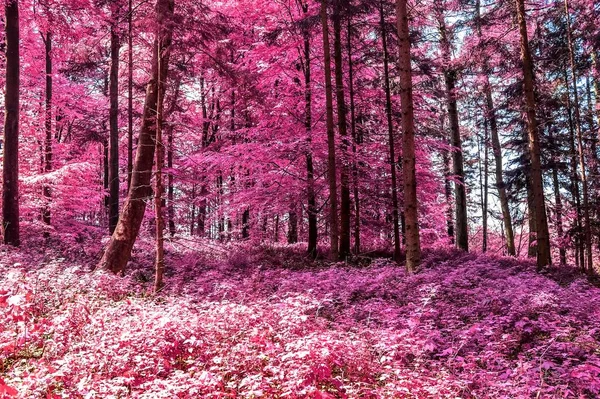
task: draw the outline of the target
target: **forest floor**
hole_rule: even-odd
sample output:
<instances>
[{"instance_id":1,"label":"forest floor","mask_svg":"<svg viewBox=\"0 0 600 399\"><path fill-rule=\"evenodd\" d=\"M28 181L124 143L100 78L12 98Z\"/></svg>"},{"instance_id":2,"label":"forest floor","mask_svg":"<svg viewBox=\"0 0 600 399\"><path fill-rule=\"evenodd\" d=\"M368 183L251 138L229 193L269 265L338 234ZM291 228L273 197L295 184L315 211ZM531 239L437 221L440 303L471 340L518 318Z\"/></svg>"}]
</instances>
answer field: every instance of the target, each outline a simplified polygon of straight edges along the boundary
<instances>
[{"instance_id":1,"label":"forest floor","mask_svg":"<svg viewBox=\"0 0 600 399\"><path fill-rule=\"evenodd\" d=\"M568 269L548 275L536 274L532 263L449 251L427 252L422 270L412 276L383 258L352 265L307 261L300 247L207 246L183 240L168 245L167 287L157 295L150 294L153 276L151 245L141 246L125 277L90 271L92 260L81 261L67 254L0 248L0 398L497 398L595 398L600 396L600 290Z\"/></svg>"}]
</instances>

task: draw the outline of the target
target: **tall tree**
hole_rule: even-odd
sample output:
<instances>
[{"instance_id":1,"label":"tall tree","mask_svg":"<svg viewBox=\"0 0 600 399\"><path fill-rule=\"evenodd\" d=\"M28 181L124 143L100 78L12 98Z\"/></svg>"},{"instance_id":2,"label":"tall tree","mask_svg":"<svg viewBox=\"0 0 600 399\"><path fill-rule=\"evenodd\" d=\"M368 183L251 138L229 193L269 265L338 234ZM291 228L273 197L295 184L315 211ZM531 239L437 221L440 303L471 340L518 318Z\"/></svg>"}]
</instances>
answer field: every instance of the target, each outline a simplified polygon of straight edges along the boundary
<instances>
[{"instance_id":1,"label":"tall tree","mask_svg":"<svg viewBox=\"0 0 600 399\"><path fill-rule=\"evenodd\" d=\"M128 11L127 15L128 27L128 108L127 112L128 118L127 163L127 189L129 192L133 167L133 13L132 0L128 0Z\"/></svg>"},{"instance_id":2,"label":"tall tree","mask_svg":"<svg viewBox=\"0 0 600 399\"><path fill-rule=\"evenodd\" d=\"M392 210L392 217L394 241L394 258L397 262L400 258L400 238L399 217L398 186L396 172L397 168L395 150L394 128L393 125L392 112L391 91L389 73L389 55L387 43L387 39L386 24L384 14L383 3L379 4L380 25L382 40L384 75L384 84L386 100L386 110L389 151L391 178Z\"/></svg>"},{"instance_id":3,"label":"tall tree","mask_svg":"<svg viewBox=\"0 0 600 399\"><path fill-rule=\"evenodd\" d=\"M155 152L155 144L157 129L157 106L163 103L158 101L159 93L158 85L159 79L162 86L166 84L167 75L173 26L172 21L174 5L174 0L158 0L156 6L157 29L153 47L152 68L151 78L147 85L142 125L139 136L139 141L132 175L131 188L123 206L118 223L98 266L117 273L123 271L129 259L144 216L147 198L151 195L150 183ZM160 89L160 95L164 97L164 89Z\"/></svg>"},{"instance_id":4,"label":"tall tree","mask_svg":"<svg viewBox=\"0 0 600 399\"><path fill-rule=\"evenodd\" d=\"M583 141L583 136L581 124L580 105L579 99L574 45L572 36L569 0L564 0L566 23L567 40L570 64L571 68L571 78L573 93L575 123L577 135L580 174L583 196L583 234L585 253L584 264L581 266L590 274L594 274L592 250L592 240L590 214L590 210L589 191L586 167L585 151Z\"/></svg>"},{"instance_id":5,"label":"tall tree","mask_svg":"<svg viewBox=\"0 0 600 399\"><path fill-rule=\"evenodd\" d=\"M52 33L48 30L43 38L45 49L45 72L46 76L45 81L45 133L44 156L44 172L49 173L52 169L52 86L53 82L52 71ZM46 183L43 188L43 194L45 203L42 212L42 220L46 225L50 225L51 221L50 203L51 199L51 193L50 186ZM45 231L43 235L48 236L49 231Z\"/></svg>"},{"instance_id":6,"label":"tall tree","mask_svg":"<svg viewBox=\"0 0 600 399\"><path fill-rule=\"evenodd\" d=\"M462 142L458 114L456 88L457 72L455 68L451 66L451 44L449 39L443 11L439 11L438 21L441 40L441 47L444 66L443 71L446 91L448 116L450 127L453 165L453 170L455 182L455 214L456 220L455 227L456 243L457 247L468 252L468 234L467 203Z\"/></svg>"},{"instance_id":7,"label":"tall tree","mask_svg":"<svg viewBox=\"0 0 600 399\"><path fill-rule=\"evenodd\" d=\"M340 180L340 223L339 246L339 257L344 261L350 254L350 243L351 239L350 228L351 208L349 178L349 158L348 153L349 143L347 129L347 110L345 98L343 71L344 67L342 55L341 30L342 8L341 0L334 0L333 24L334 32L334 50L335 80L337 107L338 127L341 138L341 146L340 151L341 155Z\"/></svg>"},{"instance_id":8,"label":"tall tree","mask_svg":"<svg viewBox=\"0 0 600 399\"><path fill-rule=\"evenodd\" d=\"M5 6L5 37L6 45L5 49L6 68L5 109L3 164L2 218L2 224L3 240L6 245L20 246L19 203L19 118L20 99L19 95L20 87L20 66L19 43L20 38L19 25L19 13L18 0L8 0Z\"/></svg>"},{"instance_id":9,"label":"tall tree","mask_svg":"<svg viewBox=\"0 0 600 399\"><path fill-rule=\"evenodd\" d=\"M539 135L536 116L536 106L534 82L533 61L531 55L528 38L526 16L524 0L515 0L520 36L521 55L523 74L523 86L526 114L530 161L531 165L530 170L530 174L531 188L535 213L537 252L537 266L539 270L551 264L551 258L549 234L546 211L543 184L541 164L541 152Z\"/></svg>"},{"instance_id":10,"label":"tall tree","mask_svg":"<svg viewBox=\"0 0 600 399\"><path fill-rule=\"evenodd\" d=\"M403 134L403 156L404 206L406 233L406 267L409 272L416 270L421 260L421 252L419 228L416 171L416 163L414 115L411 59L410 50L411 46L408 19L407 0L397 0L397 23L399 55L398 60L398 69L400 80L400 92Z\"/></svg>"},{"instance_id":11,"label":"tall tree","mask_svg":"<svg viewBox=\"0 0 600 399\"><path fill-rule=\"evenodd\" d=\"M339 258L339 230L337 208L337 181L335 145L335 136L333 114L333 94L331 78L331 58L329 34L327 4L327 0L321 0L320 18L321 20L323 40L325 82L326 104L326 117L328 152L328 174L330 197L329 196L330 210L329 228L330 238L330 258L336 262Z\"/></svg>"},{"instance_id":12,"label":"tall tree","mask_svg":"<svg viewBox=\"0 0 600 399\"><path fill-rule=\"evenodd\" d=\"M119 17L118 4L114 1L110 3L111 11L110 36L110 59L109 90L109 100L110 104L109 121L110 128L109 141L109 171L108 175L109 185L109 229L111 235L113 233L118 221L119 215L119 140L118 117L118 89L119 56L120 44L120 40L118 32L118 23Z\"/></svg>"}]
</instances>

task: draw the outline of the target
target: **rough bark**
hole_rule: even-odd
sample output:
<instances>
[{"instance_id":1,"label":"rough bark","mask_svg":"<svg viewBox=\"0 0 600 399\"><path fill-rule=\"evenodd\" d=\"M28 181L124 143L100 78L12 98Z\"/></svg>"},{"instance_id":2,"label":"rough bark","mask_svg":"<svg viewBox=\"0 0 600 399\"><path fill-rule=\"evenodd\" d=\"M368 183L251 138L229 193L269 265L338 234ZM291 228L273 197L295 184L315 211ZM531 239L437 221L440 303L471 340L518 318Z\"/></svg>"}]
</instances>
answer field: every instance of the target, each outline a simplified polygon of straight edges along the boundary
<instances>
[{"instance_id":1,"label":"rough bark","mask_svg":"<svg viewBox=\"0 0 600 399\"><path fill-rule=\"evenodd\" d=\"M133 167L133 17L132 0L128 0L128 19L127 17L128 25L128 109L127 113L128 117L128 134L127 157L127 188L129 192L131 185L131 179Z\"/></svg>"},{"instance_id":2,"label":"rough bark","mask_svg":"<svg viewBox=\"0 0 600 399\"><path fill-rule=\"evenodd\" d=\"M358 140L356 128L355 98L354 81L354 69L352 57L352 43L351 18L348 18L347 24L347 45L348 67L348 79L350 103L350 117L351 125L352 147L353 158L352 163L353 189L354 205L354 242L353 249L355 254L359 254L361 246L360 211L359 180L357 154L357 145L360 144Z\"/></svg>"},{"instance_id":3,"label":"rough bark","mask_svg":"<svg viewBox=\"0 0 600 399\"><path fill-rule=\"evenodd\" d=\"M330 196L329 198L330 208L329 226L330 244L330 258L336 262L339 258L339 231L337 209L337 182L335 144L335 137L333 115L333 93L331 79L331 58L328 25L327 0L321 0L320 16L323 36L324 66L326 102L326 118L328 149L328 176Z\"/></svg>"},{"instance_id":4,"label":"rough bark","mask_svg":"<svg viewBox=\"0 0 600 399\"><path fill-rule=\"evenodd\" d=\"M20 246L19 203L19 195L18 174L19 164L18 160L19 140L19 113L20 101L19 97L20 83L19 28L19 17L18 0L6 2L5 9L5 39L6 43L5 52L6 67L5 110L3 162L2 219L2 229L4 245Z\"/></svg>"},{"instance_id":5,"label":"rough bark","mask_svg":"<svg viewBox=\"0 0 600 399\"><path fill-rule=\"evenodd\" d=\"M342 44L341 43L341 0L334 0L333 26L334 30L334 53L335 75L338 125L339 133L341 137L341 145L340 150L341 156L340 179L340 223L339 246L339 255L340 259L344 260L351 254L350 249L350 245L351 235L350 230L351 208L349 176L349 161L348 152L349 144L347 128L347 109L345 99L343 72Z\"/></svg>"},{"instance_id":6,"label":"rough bark","mask_svg":"<svg viewBox=\"0 0 600 399\"><path fill-rule=\"evenodd\" d=\"M523 0L516 0L516 5L517 15L521 40L521 55L523 74L523 86L527 119L527 126L531 167L530 171L533 197L535 209L536 225L537 233L536 237L537 247L537 268L539 270L551 264L551 258L549 234L546 211L544 193L541 165L541 150L536 115L536 105L534 91L534 86L533 63L530 51L527 30L525 7Z\"/></svg>"},{"instance_id":7,"label":"rough bark","mask_svg":"<svg viewBox=\"0 0 600 399\"><path fill-rule=\"evenodd\" d=\"M398 68L400 80L400 92L403 134L403 154L404 208L406 231L406 267L409 272L414 272L421 262L421 253L418 217L418 207L416 183L416 168L413 96L412 91L412 77L407 4L406 0L397 0L397 21L399 56L398 61Z\"/></svg>"},{"instance_id":8,"label":"rough bark","mask_svg":"<svg viewBox=\"0 0 600 399\"><path fill-rule=\"evenodd\" d=\"M47 31L44 39L45 49L45 71L46 75L45 82L45 133L44 156L44 172L49 173L52 169L52 105L53 84L52 69L52 33ZM51 214L50 210L51 194L51 190L49 184L44 184L43 188L44 204L42 212L42 221L47 225L51 225ZM49 231L45 231L44 236L49 237Z\"/></svg>"},{"instance_id":9,"label":"rough bark","mask_svg":"<svg viewBox=\"0 0 600 399\"><path fill-rule=\"evenodd\" d=\"M391 176L392 212L392 218L394 242L394 260L400 261L400 254L401 246L400 239L399 216L398 189L396 170L397 170L395 150L395 146L394 129L392 117L392 110L391 93L389 73L389 54L387 44L387 35L384 15L383 4L380 4L379 10L380 18L380 26L382 37L384 75L384 83L386 102L386 111L388 134L389 156Z\"/></svg>"},{"instance_id":10,"label":"rough bark","mask_svg":"<svg viewBox=\"0 0 600 399\"><path fill-rule=\"evenodd\" d=\"M152 70L151 79L147 85L142 124L131 181L131 188L122 209L119 221L100 262L99 266L117 273L123 271L130 258L132 249L140 229L146 206L146 202L152 194L150 183L155 152L157 108L158 104L158 81L159 75L163 77L161 84L166 83L172 33L173 28L171 22L174 5L173 0L157 0L156 11L158 26L153 51ZM161 47L161 59L159 64L158 55L159 42ZM162 96L165 90L160 90Z\"/></svg>"},{"instance_id":11,"label":"rough bark","mask_svg":"<svg viewBox=\"0 0 600 399\"><path fill-rule=\"evenodd\" d=\"M456 91L456 72L450 65L450 44L443 15L439 15L442 55L446 65L443 70L447 100L447 108L451 138L453 166L453 170L455 182L455 226L456 246L464 251L468 251L468 233L467 204L462 143L458 115Z\"/></svg>"},{"instance_id":12,"label":"rough bark","mask_svg":"<svg viewBox=\"0 0 600 399\"><path fill-rule=\"evenodd\" d=\"M109 119L110 132L109 135L109 172L108 176L109 182L109 230L112 235L119 219L119 134L118 125L118 99L119 91L118 82L120 41L117 30L118 12L113 9L110 31L110 56L111 60L109 80L109 100L110 104ZM113 3L112 7L117 7Z\"/></svg>"}]
</instances>

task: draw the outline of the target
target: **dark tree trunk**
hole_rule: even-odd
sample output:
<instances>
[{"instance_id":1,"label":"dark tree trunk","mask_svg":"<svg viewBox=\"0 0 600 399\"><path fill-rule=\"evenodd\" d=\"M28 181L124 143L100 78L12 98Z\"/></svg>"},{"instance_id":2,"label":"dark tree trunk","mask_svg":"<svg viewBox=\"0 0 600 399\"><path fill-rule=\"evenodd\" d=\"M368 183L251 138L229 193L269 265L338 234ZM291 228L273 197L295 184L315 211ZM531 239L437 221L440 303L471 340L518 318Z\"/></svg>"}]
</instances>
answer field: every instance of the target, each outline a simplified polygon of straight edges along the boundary
<instances>
[{"instance_id":1,"label":"dark tree trunk","mask_svg":"<svg viewBox=\"0 0 600 399\"><path fill-rule=\"evenodd\" d=\"M403 155L404 209L406 229L406 267L409 272L415 271L419 266L421 259L421 253L418 217L418 207L416 183L416 164L414 130L414 111L413 104L411 58L410 53L410 37L409 32L407 4L406 0L397 0L397 21L399 56L398 61L398 69L400 80L400 90L403 136Z\"/></svg>"},{"instance_id":2,"label":"dark tree trunk","mask_svg":"<svg viewBox=\"0 0 600 399\"><path fill-rule=\"evenodd\" d=\"M325 80L326 106L326 118L328 149L328 174L330 197L329 196L330 210L330 224L329 228L330 242L330 258L334 261L339 260L339 239L337 207L337 178L336 167L335 144L335 137L333 115L333 95L331 79L331 61L328 24L327 1L321 0L321 5L320 14L323 37L324 64Z\"/></svg>"},{"instance_id":3,"label":"dark tree trunk","mask_svg":"<svg viewBox=\"0 0 600 399\"><path fill-rule=\"evenodd\" d=\"M155 146L157 123L157 106L163 101L158 101L158 88L159 76L163 86L166 82L173 25L169 22L172 18L174 5L173 0L158 0L156 7L156 15L158 24L156 36L153 48L152 75L147 87L142 126L139 137L139 143L132 175L131 188L124 204L119 221L100 262L99 266L110 270L116 273L123 271L129 259L143 219L147 199L152 193L150 183L155 152ZM164 88L159 91L164 96ZM159 44L161 49L159 58Z\"/></svg>"},{"instance_id":4,"label":"dark tree trunk","mask_svg":"<svg viewBox=\"0 0 600 399\"><path fill-rule=\"evenodd\" d=\"M334 28L334 53L336 93L337 105L338 127L341 139L340 198L340 220L339 253L340 259L344 260L351 254L350 247L350 241L351 235L350 231L351 207L349 179L349 161L348 153L349 143L347 129L347 109L345 101L343 70L342 45L341 40L341 0L334 0L333 24Z\"/></svg>"},{"instance_id":5,"label":"dark tree trunk","mask_svg":"<svg viewBox=\"0 0 600 399\"><path fill-rule=\"evenodd\" d=\"M111 59L109 83L109 98L110 102L109 123L110 127L109 142L109 172L108 176L109 182L109 230L112 235L119 219L119 146L118 113L118 82L120 41L117 31L118 12L113 9L110 31L110 51ZM117 7L115 4L111 6Z\"/></svg>"},{"instance_id":6,"label":"dark tree trunk","mask_svg":"<svg viewBox=\"0 0 600 399\"><path fill-rule=\"evenodd\" d=\"M350 108L351 130L352 142L353 162L352 166L353 184L353 192L355 208L354 217L354 244L353 249L355 254L359 254L361 246L360 231L360 207L359 182L357 152L357 145L360 144L358 140L356 129L355 102L354 81L354 75L352 55L352 33L351 18L348 16L347 35L348 71L349 90L350 102Z\"/></svg>"},{"instance_id":7,"label":"dark tree trunk","mask_svg":"<svg viewBox=\"0 0 600 399\"><path fill-rule=\"evenodd\" d=\"M379 10L380 16L380 26L382 33L383 61L384 71L384 84L386 100L386 112L388 133L389 153L389 157L391 177L392 211L392 217L394 244L394 260L400 261L400 254L401 246L400 239L399 216L398 191L398 187L396 171L397 170L395 150L395 146L394 129L392 117L392 108L391 93L389 73L389 56L387 44L387 35L384 15L383 4L380 4Z\"/></svg>"},{"instance_id":8,"label":"dark tree trunk","mask_svg":"<svg viewBox=\"0 0 600 399\"><path fill-rule=\"evenodd\" d=\"M308 235L307 251L310 257L314 258L317 254L318 236L318 211L316 203L316 199L314 183L314 172L312 142L312 101L311 78L310 32L308 28L304 28L303 33L304 49L304 53L305 115L305 128L307 136L306 164L307 170L307 175ZM302 5L305 16L308 11L308 3Z\"/></svg>"},{"instance_id":9,"label":"dark tree trunk","mask_svg":"<svg viewBox=\"0 0 600 399\"><path fill-rule=\"evenodd\" d=\"M44 39L45 49L45 70L46 74L45 85L45 138L44 161L44 172L49 173L52 169L52 90L53 79L52 76L52 33L47 31ZM49 226L51 222L50 201L51 203L51 190L49 184L44 184L43 190L44 202L44 207L42 211L42 219L45 224ZM45 231L44 236L49 237L49 231Z\"/></svg>"},{"instance_id":10,"label":"dark tree trunk","mask_svg":"<svg viewBox=\"0 0 600 399\"><path fill-rule=\"evenodd\" d=\"M294 244L298 242L298 214L296 208L296 204L292 204L290 208L289 216L288 231L288 244Z\"/></svg>"},{"instance_id":11,"label":"dark tree trunk","mask_svg":"<svg viewBox=\"0 0 600 399\"><path fill-rule=\"evenodd\" d=\"M133 167L133 35L133 17L132 0L128 0L128 79L128 135L127 158L127 188L129 192L131 185L131 179Z\"/></svg>"},{"instance_id":12,"label":"dark tree trunk","mask_svg":"<svg viewBox=\"0 0 600 399\"><path fill-rule=\"evenodd\" d=\"M5 109L3 163L2 217L2 229L4 245L20 246L19 217L19 177L18 173L19 165L18 161L19 139L19 111L20 103L19 99L20 81L19 30L19 19L18 0L6 2L5 9L6 70Z\"/></svg>"},{"instance_id":13,"label":"dark tree trunk","mask_svg":"<svg viewBox=\"0 0 600 399\"><path fill-rule=\"evenodd\" d=\"M456 71L448 67L444 67L444 77L446 89L448 114L451 136L451 143L453 147L452 157L453 161L453 170L455 182L456 242L456 246L464 251L468 251L468 231L467 208L467 200L465 182L464 165L462 145L458 115L456 92ZM450 43L447 36L446 27L443 15L439 16L442 52L446 64L450 64Z\"/></svg>"},{"instance_id":14,"label":"dark tree trunk","mask_svg":"<svg viewBox=\"0 0 600 399\"><path fill-rule=\"evenodd\" d=\"M525 10L524 0L516 0L517 15L521 39L521 55L523 71L523 87L525 99L531 168L530 172L531 176L532 190L535 209L536 224L537 260L537 268L540 270L551 264L551 258L549 234L543 188L543 184L541 164L541 152L539 135L536 116L536 106L534 90L534 85L533 62L531 57L527 33L526 15Z\"/></svg>"}]
</instances>

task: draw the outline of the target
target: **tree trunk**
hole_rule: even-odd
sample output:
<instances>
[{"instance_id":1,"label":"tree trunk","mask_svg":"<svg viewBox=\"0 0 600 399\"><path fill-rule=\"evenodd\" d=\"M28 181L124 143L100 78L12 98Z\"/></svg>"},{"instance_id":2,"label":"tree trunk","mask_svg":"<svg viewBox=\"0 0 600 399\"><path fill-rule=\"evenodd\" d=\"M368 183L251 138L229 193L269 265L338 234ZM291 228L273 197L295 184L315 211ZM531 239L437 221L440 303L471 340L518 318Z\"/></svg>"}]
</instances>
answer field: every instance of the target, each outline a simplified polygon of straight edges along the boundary
<instances>
[{"instance_id":1,"label":"tree trunk","mask_svg":"<svg viewBox=\"0 0 600 399\"><path fill-rule=\"evenodd\" d=\"M456 222L455 226L456 230L456 246L464 251L468 251L468 233L467 204L462 143L459 124L456 93L456 71L450 67L444 67L444 77L446 89L447 101L447 107L451 136L451 144L453 147L452 157L453 161L453 170L455 182L455 202ZM443 15L439 15L439 19L441 40L442 56L446 65L450 64L450 44L447 34L445 22Z\"/></svg>"},{"instance_id":2,"label":"tree trunk","mask_svg":"<svg viewBox=\"0 0 600 399\"><path fill-rule=\"evenodd\" d=\"M19 29L19 19L18 0L6 2L5 9L5 37L6 45L5 50L6 66L5 113L3 161L2 219L2 229L4 245L20 246L19 217L19 177L18 173L19 165L18 161L19 139L19 114L20 102L19 98L20 82Z\"/></svg>"},{"instance_id":3,"label":"tree trunk","mask_svg":"<svg viewBox=\"0 0 600 399\"><path fill-rule=\"evenodd\" d=\"M539 270L551 264L551 257L549 236L543 187L541 164L541 153L539 135L536 117L534 86L533 62L531 57L528 39L524 0L516 0L516 4L517 14L521 39L521 55L523 71L523 87L525 99L531 168L530 172L531 176L532 190L535 208L537 236L537 268Z\"/></svg>"},{"instance_id":4,"label":"tree trunk","mask_svg":"<svg viewBox=\"0 0 600 399\"><path fill-rule=\"evenodd\" d=\"M340 219L339 256L341 260L345 260L350 254L350 240L351 236L350 231L351 208L349 178L349 164L348 153L349 143L347 131L347 109L345 101L341 36L341 0L334 0L333 27L334 25L334 54L336 91L337 105L338 127L341 138L341 143L340 196L341 200L340 205Z\"/></svg>"},{"instance_id":5,"label":"tree trunk","mask_svg":"<svg viewBox=\"0 0 600 399\"><path fill-rule=\"evenodd\" d=\"M290 208L289 216L288 231L288 244L296 244L298 241L298 215L296 207L296 204L292 204Z\"/></svg>"},{"instance_id":6,"label":"tree trunk","mask_svg":"<svg viewBox=\"0 0 600 399\"><path fill-rule=\"evenodd\" d=\"M173 135L174 126L171 122L167 128L167 138L168 142L167 155L167 167L169 170L167 177L168 184L167 193L167 197L168 203L167 207L169 231L170 237L174 237L176 232L175 216L174 201L174 177L172 172L173 164L173 160L174 140ZM178 98L174 98L175 103Z\"/></svg>"},{"instance_id":7,"label":"tree trunk","mask_svg":"<svg viewBox=\"0 0 600 399\"><path fill-rule=\"evenodd\" d=\"M568 0L564 0L565 7L567 38L569 53L569 57L571 68L571 73L576 127L580 169L580 176L582 185L583 197L583 226L585 254L584 264L582 266L591 276L594 272L592 250L592 240L590 218L590 207L585 154L581 122L580 107L577 80L577 75L574 51L574 46L572 37L569 4Z\"/></svg>"},{"instance_id":8,"label":"tree trunk","mask_svg":"<svg viewBox=\"0 0 600 399\"><path fill-rule=\"evenodd\" d=\"M555 200L556 228L558 237L560 242L559 251L560 265L566 265L566 250L562 242L564 238L564 233L562 217L562 198L561 198L557 164L558 162L558 156L553 149L552 158L552 171L553 187ZM552 133L552 129L549 129L549 141L554 143L554 138Z\"/></svg>"},{"instance_id":9,"label":"tree trunk","mask_svg":"<svg viewBox=\"0 0 600 399\"><path fill-rule=\"evenodd\" d=\"M310 257L315 258L317 254L318 236L318 210L316 204L316 199L314 183L314 172L312 142L312 101L311 78L310 31L306 27L303 29L304 53L305 115L305 128L307 136L306 165L307 169L308 225L308 240L307 251ZM308 3L302 5L305 17L308 12Z\"/></svg>"},{"instance_id":10,"label":"tree trunk","mask_svg":"<svg viewBox=\"0 0 600 399\"><path fill-rule=\"evenodd\" d=\"M329 228L330 238L330 259L336 262L339 258L339 239L337 207L337 181L335 147L335 137L333 115L333 96L331 78L331 61L329 37L327 7L327 0L321 0L320 16L321 20L323 35L324 66L326 101L326 117L328 150L328 175L330 196L329 200L330 204L330 224Z\"/></svg>"},{"instance_id":11,"label":"tree trunk","mask_svg":"<svg viewBox=\"0 0 600 399\"><path fill-rule=\"evenodd\" d=\"M110 103L109 122L110 127L109 142L109 229L111 235L112 235L119 219L119 141L118 118L118 90L119 54L120 45L117 31L118 12L113 9L110 30L110 47L111 63L110 68L109 99ZM111 7L117 7L116 4L111 4Z\"/></svg>"},{"instance_id":12,"label":"tree trunk","mask_svg":"<svg viewBox=\"0 0 600 399\"><path fill-rule=\"evenodd\" d=\"M173 25L169 22L172 18L174 5L173 0L158 0L156 8L158 27L153 48L152 77L147 86L142 126L139 137L139 143L132 175L131 188L124 204L119 221L100 262L99 266L110 270L116 273L123 271L129 259L143 219L147 199L152 193L150 185L153 161L155 153L155 143L157 130L157 106L163 102L158 100L158 82L159 76L163 77L161 84L165 84L167 74ZM158 52L159 43L161 48L160 54L161 58L159 63ZM160 90L160 95L164 96L164 90Z\"/></svg>"},{"instance_id":13,"label":"tree trunk","mask_svg":"<svg viewBox=\"0 0 600 399\"><path fill-rule=\"evenodd\" d=\"M45 49L45 70L46 74L45 85L45 138L44 161L44 169L45 173L49 173L52 169L52 97L53 91L52 86L53 82L52 71L52 33L47 31L44 39ZM51 222L50 201L51 203L51 190L49 185L45 183L43 188L44 206L42 213L42 219L45 224L49 226ZM45 231L44 236L49 238L49 231Z\"/></svg>"},{"instance_id":14,"label":"tree trunk","mask_svg":"<svg viewBox=\"0 0 600 399\"><path fill-rule=\"evenodd\" d=\"M162 136L163 126L163 104L165 88L164 82L168 68L165 72L165 76L161 73L162 53L162 41L160 40L156 43L157 49L157 61L158 65L157 72L157 92L156 121L155 150L156 159L155 186L154 200L156 231L156 248L155 271L154 294L158 293L163 287L164 263L164 229L165 225L163 211L163 196L164 192L162 172L165 154L165 150ZM166 51L169 51L167 47Z\"/></svg>"},{"instance_id":15,"label":"tree trunk","mask_svg":"<svg viewBox=\"0 0 600 399\"><path fill-rule=\"evenodd\" d=\"M416 163L414 133L414 111L413 104L411 58L410 53L410 37L409 33L407 4L406 0L397 0L397 22L399 54L398 63L398 68L400 80L400 90L403 136L403 148L404 200L406 231L406 267L409 272L414 272L419 265L421 258L421 251L418 218L418 205L416 183Z\"/></svg>"},{"instance_id":16,"label":"tree trunk","mask_svg":"<svg viewBox=\"0 0 600 399\"><path fill-rule=\"evenodd\" d=\"M388 132L389 156L391 174L392 214L392 218L394 241L394 260L400 261L400 255L401 245L400 240L399 217L398 192L398 186L396 172L396 162L395 147L394 130L392 118L392 111L391 92L389 74L389 52L388 54L386 31L383 4L380 4L379 10L380 16L380 26L382 34L383 59L384 73L384 84L386 100L386 112Z\"/></svg>"},{"instance_id":17,"label":"tree trunk","mask_svg":"<svg viewBox=\"0 0 600 399\"><path fill-rule=\"evenodd\" d=\"M128 79L128 135L127 158L127 185L128 192L131 187L131 179L133 167L133 36L132 38L133 30L133 17L132 0L128 0Z\"/></svg>"},{"instance_id":18,"label":"tree trunk","mask_svg":"<svg viewBox=\"0 0 600 399\"><path fill-rule=\"evenodd\" d=\"M359 143L356 130L355 103L354 80L354 74L352 56L352 51L351 18L348 18L347 33L348 75L349 87L351 128L353 161L352 167L353 183L353 192L355 208L354 217L354 245L353 249L355 254L359 254L361 246L360 231L360 208L359 183L357 153L357 146Z\"/></svg>"},{"instance_id":19,"label":"tree trunk","mask_svg":"<svg viewBox=\"0 0 600 399\"><path fill-rule=\"evenodd\" d=\"M484 118L484 136L482 142L484 155L483 156L483 166L481 163L481 157L479 161L480 171L481 199L482 219L482 251L483 253L487 252L488 246L488 200L489 160L489 147L488 126L488 122L486 118Z\"/></svg>"}]
</instances>

